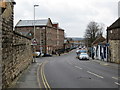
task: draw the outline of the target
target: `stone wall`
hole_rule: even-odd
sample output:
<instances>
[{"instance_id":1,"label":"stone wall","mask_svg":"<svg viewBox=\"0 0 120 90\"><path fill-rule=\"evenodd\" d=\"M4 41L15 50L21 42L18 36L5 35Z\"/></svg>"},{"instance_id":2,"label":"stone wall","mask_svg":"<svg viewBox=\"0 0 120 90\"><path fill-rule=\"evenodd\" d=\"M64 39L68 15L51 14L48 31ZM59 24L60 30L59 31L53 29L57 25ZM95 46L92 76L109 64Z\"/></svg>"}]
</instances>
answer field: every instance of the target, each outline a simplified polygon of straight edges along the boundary
<instances>
[{"instance_id":1,"label":"stone wall","mask_svg":"<svg viewBox=\"0 0 120 90\"><path fill-rule=\"evenodd\" d=\"M120 40L120 35L119 37L120 33L120 28L115 28L117 29L108 30L108 39L111 40Z\"/></svg>"},{"instance_id":2,"label":"stone wall","mask_svg":"<svg viewBox=\"0 0 120 90\"><path fill-rule=\"evenodd\" d=\"M2 64L1 66L2 62L2 29L1 16L0 17L0 90L1 90L2 86ZM0 9L0 16L1 14L1 7Z\"/></svg>"},{"instance_id":3,"label":"stone wall","mask_svg":"<svg viewBox=\"0 0 120 90\"><path fill-rule=\"evenodd\" d=\"M31 47L30 43L31 45L31 40L23 36L22 36L15 32L11 32L11 34L8 33L4 31L3 37L2 40L3 40L2 45L2 72L3 70L2 75L2 82L3 86L2 84L3 88L5 88L11 86L12 82L14 82L15 79L30 65L32 61L32 51ZM5 34L7 35L4 35Z\"/></svg>"},{"instance_id":4,"label":"stone wall","mask_svg":"<svg viewBox=\"0 0 120 90\"><path fill-rule=\"evenodd\" d=\"M110 48L110 60L108 61L116 63L120 63L120 54L119 56L120 50L120 40L109 40L110 45L109 50Z\"/></svg>"},{"instance_id":5,"label":"stone wall","mask_svg":"<svg viewBox=\"0 0 120 90\"><path fill-rule=\"evenodd\" d=\"M19 76L29 65L30 64L31 64L33 57L32 57L31 40L28 38L17 33L13 31L13 15L14 17L13 8L13 2L6 2L6 7L4 8L2 8L2 13L0 13L0 56L1 54L0 59L1 57L0 64L0 71L2 68L2 73L0 74L2 77L2 84L0 82L0 86L1 84L3 89L4 88L6 88L10 87L13 83ZM1 77L0 80L1 82Z\"/></svg>"}]
</instances>

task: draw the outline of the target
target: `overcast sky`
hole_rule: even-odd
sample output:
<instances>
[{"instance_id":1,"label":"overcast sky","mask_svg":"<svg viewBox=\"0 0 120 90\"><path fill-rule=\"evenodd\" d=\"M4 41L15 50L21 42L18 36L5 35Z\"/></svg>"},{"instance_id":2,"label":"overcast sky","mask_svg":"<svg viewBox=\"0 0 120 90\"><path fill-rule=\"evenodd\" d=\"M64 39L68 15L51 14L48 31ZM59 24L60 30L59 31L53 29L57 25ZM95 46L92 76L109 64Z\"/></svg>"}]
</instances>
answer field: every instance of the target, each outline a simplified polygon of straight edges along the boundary
<instances>
[{"instance_id":1,"label":"overcast sky","mask_svg":"<svg viewBox=\"0 0 120 90\"><path fill-rule=\"evenodd\" d=\"M90 21L94 21L99 23L103 23L105 24L105 28L106 30L106 27L111 25L118 17L118 1L120 0L15 0L16 2L16 4L14 10L15 16L14 14L15 20L15 24L20 20L33 20L33 6L34 4L38 4L40 6L35 8L36 12L36 19L42 19L51 18L52 22L58 22L61 28L62 28L65 30L66 36L73 37L83 37L85 32L86 27ZM104 36L105 34L105 30L104 31Z\"/></svg>"}]
</instances>

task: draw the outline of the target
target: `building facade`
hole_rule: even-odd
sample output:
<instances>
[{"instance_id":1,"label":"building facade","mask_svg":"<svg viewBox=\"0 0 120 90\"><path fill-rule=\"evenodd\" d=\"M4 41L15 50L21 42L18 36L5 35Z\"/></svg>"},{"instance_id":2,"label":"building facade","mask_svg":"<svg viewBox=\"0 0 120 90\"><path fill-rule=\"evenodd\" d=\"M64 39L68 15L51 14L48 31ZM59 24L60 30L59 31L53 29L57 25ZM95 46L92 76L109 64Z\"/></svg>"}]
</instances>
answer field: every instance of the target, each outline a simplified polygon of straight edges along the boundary
<instances>
[{"instance_id":1,"label":"building facade","mask_svg":"<svg viewBox=\"0 0 120 90\"><path fill-rule=\"evenodd\" d=\"M109 59L108 58L109 62L120 63L120 54L119 56L120 50L120 16L112 25L107 28L107 41L109 44L109 48L108 57Z\"/></svg>"},{"instance_id":2,"label":"building facade","mask_svg":"<svg viewBox=\"0 0 120 90\"><path fill-rule=\"evenodd\" d=\"M103 61L107 61L107 50L108 48L106 40L103 36L99 36L92 44L91 53L91 57L94 59L102 60Z\"/></svg>"},{"instance_id":3,"label":"building facade","mask_svg":"<svg viewBox=\"0 0 120 90\"><path fill-rule=\"evenodd\" d=\"M62 49L63 48L64 40L64 31L63 29L59 29L58 26L59 25L54 25L51 20L50 18L47 19L35 20L35 35L34 32L34 20L21 20L17 23L15 27L15 31L24 35L28 35L28 33L32 36L31 37L31 38L35 38L37 43L38 44L34 47L36 47L36 51L40 51L42 53L47 54L51 54L59 49ZM29 33L31 32L31 34ZM25 34L26 32L27 34Z\"/></svg>"}]
</instances>

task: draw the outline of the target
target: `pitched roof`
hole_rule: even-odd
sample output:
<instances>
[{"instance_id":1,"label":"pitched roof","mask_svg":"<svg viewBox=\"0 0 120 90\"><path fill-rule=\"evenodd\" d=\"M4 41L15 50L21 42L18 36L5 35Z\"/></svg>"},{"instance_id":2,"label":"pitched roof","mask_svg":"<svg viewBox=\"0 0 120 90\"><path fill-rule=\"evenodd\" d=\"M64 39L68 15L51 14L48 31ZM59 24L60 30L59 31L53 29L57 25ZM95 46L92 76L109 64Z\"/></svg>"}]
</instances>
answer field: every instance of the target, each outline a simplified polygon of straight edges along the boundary
<instances>
[{"instance_id":1,"label":"pitched roof","mask_svg":"<svg viewBox=\"0 0 120 90\"><path fill-rule=\"evenodd\" d=\"M58 23L53 22L53 26L56 28L58 28L59 24L58 26Z\"/></svg>"},{"instance_id":2,"label":"pitched roof","mask_svg":"<svg viewBox=\"0 0 120 90\"><path fill-rule=\"evenodd\" d=\"M20 20L16 25L16 27L29 26L34 26L34 20ZM35 20L35 26L46 26L48 22L48 19L43 19L39 20Z\"/></svg>"},{"instance_id":3,"label":"pitched roof","mask_svg":"<svg viewBox=\"0 0 120 90\"><path fill-rule=\"evenodd\" d=\"M120 16L112 25L107 28L107 30L116 29L116 28L120 28Z\"/></svg>"},{"instance_id":4,"label":"pitched roof","mask_svg":"<svg viewBox=\"0 0 120 90\"><path fill-rule=\"evenodd\" d=\"M101 43L106 40L105 39L102 35L96 39L92 44L93 45Z\"/></svg>"}]
</instances>

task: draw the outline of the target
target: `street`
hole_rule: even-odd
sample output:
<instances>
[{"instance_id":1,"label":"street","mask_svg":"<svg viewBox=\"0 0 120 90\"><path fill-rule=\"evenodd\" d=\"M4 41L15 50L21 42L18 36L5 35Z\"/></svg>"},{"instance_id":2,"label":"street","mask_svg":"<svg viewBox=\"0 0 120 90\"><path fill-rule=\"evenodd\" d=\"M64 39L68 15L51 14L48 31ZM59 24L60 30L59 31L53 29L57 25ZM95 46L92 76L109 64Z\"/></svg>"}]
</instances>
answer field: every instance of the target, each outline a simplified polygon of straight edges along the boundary
<instances>
[{"instance_id":1,"label":"street","mask_svg":"<svg viewBox=\"0 0 120 90\"><path fill-rule=\"evenodd\" d=\"M100 64L96 62L94 62L94 60L85 61L83 60L79 60L76 58L76 54L74 49L73 51L68 54L62 55L61 56L47 57L43 58L44 64L45 62L43 69L44 67L44 72L46 79L47 84L46 85L48 84L48 89L49 87L54 88L117 88L119 84L118 81L118 68L116 67L108 66L107 64L103 63Z\"/></svg>"},{"instance_id":2,"label":"street","mask_svg":"<svg viewBox=\"0 0 120 90\"><path fill-rule=\"evenodd\" d=\"M35 71L36 71L37 74L36 78L37 78L36 80L38 84L38 87L34 86L32 87L35 88L118 88L118 87L120 84L118 82L118 69L117 65L113 66L112 65L108 65L108 63L104 62L96 62L99 60L80 60L76 58L76 54L75 51L77 50L74 50L66 54L63 54L60 56L47 57L37 58L37 62L35 67L37 67ZM19 84L17 88L19 88L23 87L24 84ZM31 86L31 88L34 83L28 86ZM25 87L24 85L24 88L28 88L30 87ZM30 82L25 82L28 83Z\"/></svg>"}]
</instances>

